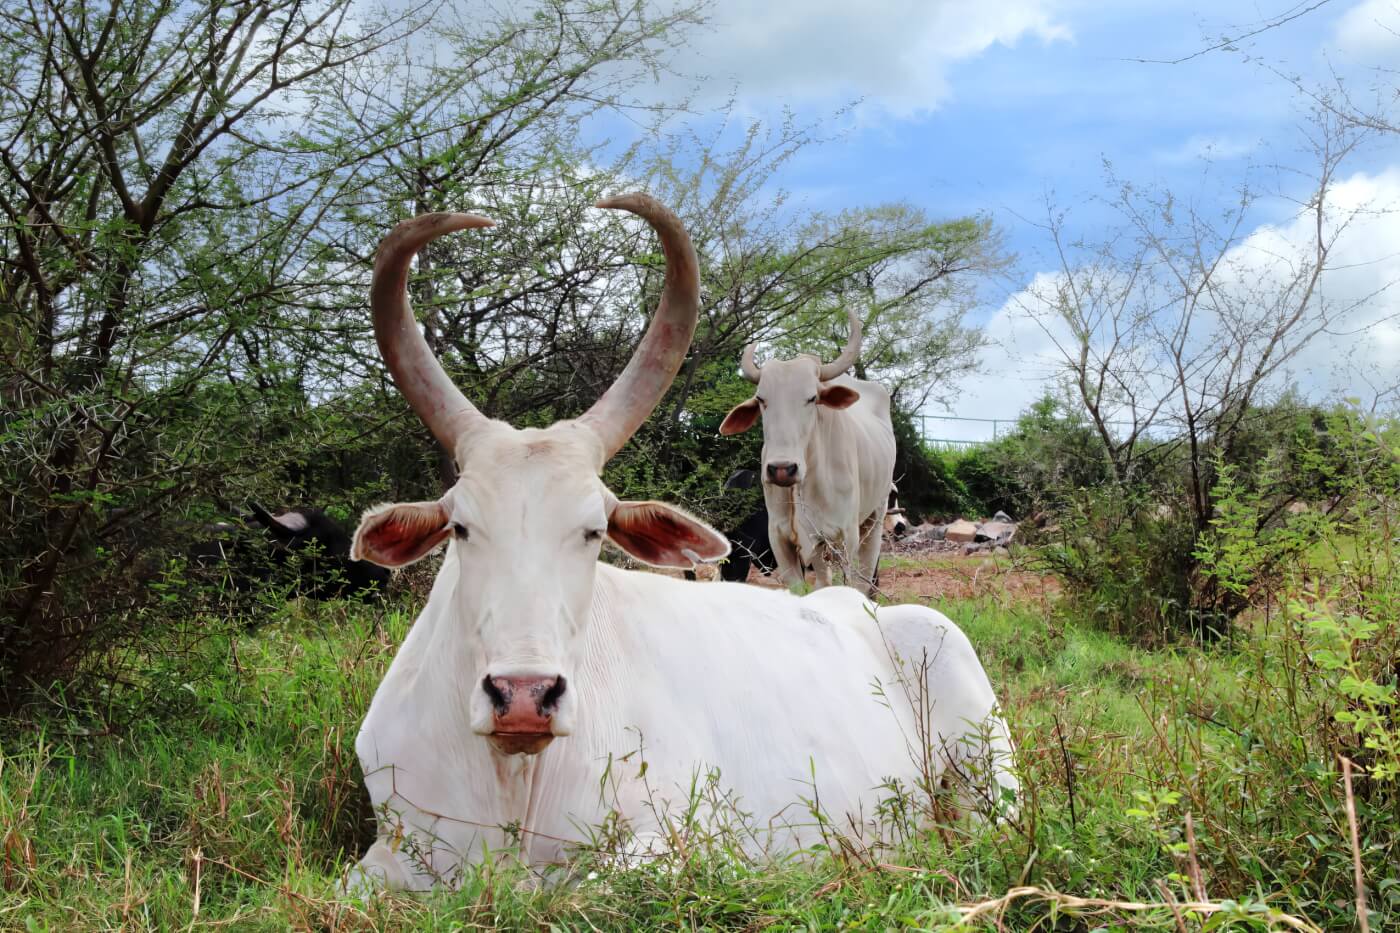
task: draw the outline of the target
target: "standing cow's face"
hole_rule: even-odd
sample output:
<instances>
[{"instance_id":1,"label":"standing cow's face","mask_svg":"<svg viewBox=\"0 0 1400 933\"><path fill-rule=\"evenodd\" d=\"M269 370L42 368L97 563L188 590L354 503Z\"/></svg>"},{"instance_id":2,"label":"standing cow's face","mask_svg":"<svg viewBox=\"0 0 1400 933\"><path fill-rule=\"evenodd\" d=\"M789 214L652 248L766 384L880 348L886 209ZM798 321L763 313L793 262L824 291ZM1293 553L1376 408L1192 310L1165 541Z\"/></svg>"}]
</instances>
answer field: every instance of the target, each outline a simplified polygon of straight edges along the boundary
<instances>
[{"instance_id":1,"label":"standing cow's face","mask_svg":"<svg viewBox=\"0 0 1400 933\"><path fill-rule=\"evenodd\" d=\"M470 446L459 450L460 480L436 502L381 506L366 513L355 536L353 555L388 567L403 566L450 542L446 559L459 565L453 612L467 654L464 674L475 681L468 705L471 728L506 753L538 753L556 736L569 735L581 714L569 684L583 660L599 550L605 536L631 556L649 565L689 569L696 560L716 560L728 554L728 539L701 522L662 502L620 502L597 477L598 443L593 433L573 423L523 431L497 422L473 435Z\"/></svg>"},{"instance_id":2,"label":"standing cow's face","mask_svg":"<svg viewBox=\"0 0 1400 933\"><path fill-rule=\"evenodd\" d=\"M799 483L806 475L806 452L818 423L817 410L819 405L834 409L845 409L859 400L859 393L848 386L819 381L820 362L814 357L804 355L788 361L772 360L762 367L754 397L730 410L720 428L720 434L730 435L749 430L761 415L764 435L761 475L763 482L785 487Z\"/></svg>"}]
</instances>

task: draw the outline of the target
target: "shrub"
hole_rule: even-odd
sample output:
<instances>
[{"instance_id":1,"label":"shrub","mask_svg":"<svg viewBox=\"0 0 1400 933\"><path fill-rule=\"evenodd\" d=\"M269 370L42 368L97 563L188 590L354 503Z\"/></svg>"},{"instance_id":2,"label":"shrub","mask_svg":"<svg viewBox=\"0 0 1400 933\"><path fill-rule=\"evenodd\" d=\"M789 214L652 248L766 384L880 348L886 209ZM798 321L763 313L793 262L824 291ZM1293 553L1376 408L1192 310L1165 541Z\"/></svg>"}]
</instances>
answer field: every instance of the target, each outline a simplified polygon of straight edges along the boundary
<instances>
[{"instance_id":1,"label":"shrub","mask_svg":"<svg viewBox=\"0 0 1400 933\"><path fill-rule=\"evenodd\" d=\"M910 414L896 405L892 410L892 422L896 443L896 456L894 479L899 489L899 501L913 525L929 514L943 516L962 513L972 507L972 501L962 481L955 475L951 459L924 444Z\"/></svg>"},{"instance_id":2,"label":"shrub","mask_svg":"<svg viewBox=\"0 0 1400 933\"><path fill-rule=\"evenodd\" d=\"M972 499L987 512L1004 511L1019 519L1043 510L1063 507L1081 491L1101 484L1109 477L1109 468L1091 428L1052 397L1045 396L1020 417L1012 431L988 443L970 448L958 455L954 471Z\"/></svg>"},{"instance_id":3,"label":"shrub","mask_svg":"<svg viewBox=\"0 0 1400 933\"><path fill-rule=\"evenodd\" d=\"M1326 412L1286 403L1250 411L1233 444L1217 446L1211 459L1193 469L1181 443L1167 439L1140 446L1139 461L1130 479L1108 478L1096 487L1051 489L1046 501L1058 499L1050 532L1041 537L1038 557L1063 579L1070 595L1088 615L1116 632L1155 641L1176 636L1213 637L1228 635L1237 618L1311 547L1320 523L1363 501L1400 490L1400 475L1380 434L1353 410ZM1191 492L1208 482L1200 502Z\"/></svg>"}]
</instances>

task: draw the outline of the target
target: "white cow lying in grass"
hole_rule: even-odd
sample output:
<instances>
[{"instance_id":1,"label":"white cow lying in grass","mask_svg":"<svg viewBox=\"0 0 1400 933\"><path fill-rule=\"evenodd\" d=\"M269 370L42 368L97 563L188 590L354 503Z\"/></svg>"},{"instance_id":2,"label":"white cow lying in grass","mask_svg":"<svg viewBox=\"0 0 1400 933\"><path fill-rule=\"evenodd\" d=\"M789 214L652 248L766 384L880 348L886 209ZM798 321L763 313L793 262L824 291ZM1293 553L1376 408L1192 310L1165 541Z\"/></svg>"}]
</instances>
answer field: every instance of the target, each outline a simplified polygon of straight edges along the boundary
<instances>
[{"instance_id":1,"label":"white cow lying in grass","mask_svg":"<svg viewBox=\"0 0 1400 933\"><path fill-rule=\"evenodd\" d=\"M855 590L833 587L805 597L729 583L703 584L614 568L597 561L604 536L639 561L667 568L725 556L728 542L701 521L662 503L618 501L598 473L650 413L680 366L698 319L698 274L691 244L675 216L648 196L632 195L601 204L638 213L657 230L668 261L661 304L634 357L615 385L582 417L543 429L518 430L480 415L445 376L413 321L405 290L409 260L424 243L445 232L490 224L465 214L432 214L401 223L379 248L372 297L376 332L384 358L402 392L438 438L456 452L461 478L439 501L381 506L364 515L352 555L387 566L404 566L446 543L448 551L427 603L374 697L356 745L381 831L350 881L416 889L454 881L465 866L514 845L532 865L556 863L601 823L653 842L682 834L696 776L709 773L727 796L709 795L689 825L739 820L756 829L744 847L779 854L821 842L830 832L861 833L891 796L891 779L909 788L937 783L952 768L968 774L963 795L1009 801L1018 786L1009 769L1010 742L987 677L964 633L939 613L916 605L875 609ZM813 811L833 822L824 830Z\"/></svg>"}]
</instances>

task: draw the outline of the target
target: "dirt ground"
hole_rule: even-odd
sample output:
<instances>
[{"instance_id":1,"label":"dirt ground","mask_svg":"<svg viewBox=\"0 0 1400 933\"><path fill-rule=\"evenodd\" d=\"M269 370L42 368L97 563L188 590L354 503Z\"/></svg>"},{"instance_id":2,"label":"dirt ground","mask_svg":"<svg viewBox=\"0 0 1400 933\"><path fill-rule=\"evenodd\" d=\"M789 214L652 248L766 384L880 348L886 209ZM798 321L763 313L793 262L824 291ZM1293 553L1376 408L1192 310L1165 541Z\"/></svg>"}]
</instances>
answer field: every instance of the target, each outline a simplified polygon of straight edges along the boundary
<instances>
[{"instance_id":1,"label":"dirt ground","mask_svg":"<svg viewBox=\"0 0 1400 933\"><path fill-rule=\"evenodd\" d=\"M997 598L1009 602L1050 604L1060 594L1059 584L1052 577L1018 568L1015 557L996 557L986 552L963 555L960 545L931 542L929 547L912 549L897 543L891 549L888 542L881 555L879 589L890 603L938 601L942 599ZM748 584L775 588L782 587L776 577L764 575L755 568L750 571ZM715 570L701 569L701 579L714 577Z\"/></svg>"},{"instance_id":2,"label":"dirt ground","mask_svg":"<svg viewBox=\"0 0 1400 933\"><path fill-rule=\"evenodd\" d=\"M965 599L979 597L1000 597L1008 601L1049 603L1059 595L1058 581L1044 575L1016 568L1014 559L992 557L986 554L915 553L881 557L880 590L893 602L923 602L940 599Z\"/></svg>"}]
</instances>

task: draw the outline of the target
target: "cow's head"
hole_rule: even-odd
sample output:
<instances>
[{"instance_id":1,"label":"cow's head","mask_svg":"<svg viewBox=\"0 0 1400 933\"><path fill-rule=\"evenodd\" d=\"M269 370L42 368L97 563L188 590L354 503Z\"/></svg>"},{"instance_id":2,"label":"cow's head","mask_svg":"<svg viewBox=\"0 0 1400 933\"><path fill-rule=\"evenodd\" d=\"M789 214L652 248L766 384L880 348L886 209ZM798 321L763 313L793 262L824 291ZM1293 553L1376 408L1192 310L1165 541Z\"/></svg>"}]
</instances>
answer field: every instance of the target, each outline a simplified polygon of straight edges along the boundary
<instances>
[{"instance_id":1,"label":"cow's head","mask_svg":"<svg viewBox=\"0 0 1400 933\"><path fill-rule=\"evenodd\" d=\"M700 521L662 502L622 502L602 483L599 473L659 403L684 359L698 319L699 280L694 248L676 216L649 196L635 194L602 201L598 206L630 211L646 219L657 232L667 259L666 278L658 309L636 352L614 385L582 417L543 428L518 429L483 416L451 382L425 342L409 306L406 287L410 260L426 243L445 232L492 225L487 219L463 214L429 214L400 223L378 249L371 292L375 331L382 355L402 394L441 443L455 453L460 479L436 501L378 506L365 513L355 534L352 556L392 568L415 562L445 543L459 575L444 636L465 653L461 675L472 680L466 705L471 728L505 753L538 753L556 736L569 735L581 711L570 681L582 660L599 550L605 537L636 559L655 566L690 568L696 560L716 560L728 554L728 540Z\"/></svg>"},{"instance_id":2,"label":"cow's head","mask_svg":"<svg viewBox=\"0 0 1400 933\"><path fill-rule=\"evenodd\" d=\"M734 407L720 426L720 434L731 435L748 430L762 416L764 437L761 474L762 482L787 487L798 484L806 474L805 453L818 420L817 408L846 409L861 397L854 388L830 382L852 367L858 358L861 344L861 325L854 312L848 310L850 334L846 347L835 361L825 364L813 356L804 354L788 361L770 360L761 369L755 364L753 344L746 346L742 358L742 370L746 378L757 385L754 397Z\"/></svg>"}]
</instances>

